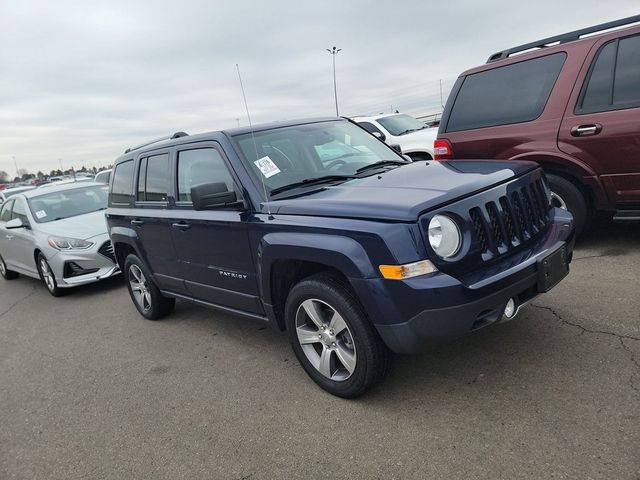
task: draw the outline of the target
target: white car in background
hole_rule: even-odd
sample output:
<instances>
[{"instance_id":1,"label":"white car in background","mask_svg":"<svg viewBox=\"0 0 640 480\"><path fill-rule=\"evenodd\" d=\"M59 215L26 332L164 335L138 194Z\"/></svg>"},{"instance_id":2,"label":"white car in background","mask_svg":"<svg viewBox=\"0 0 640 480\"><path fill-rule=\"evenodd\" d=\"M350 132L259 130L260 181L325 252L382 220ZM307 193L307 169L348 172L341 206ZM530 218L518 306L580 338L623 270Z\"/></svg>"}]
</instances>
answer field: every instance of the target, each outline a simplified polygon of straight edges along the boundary
<instances>
[{"instance_id":1,"label":"white car in background","mask_svg":"<svg viewBox=\"0 0 640 480\"><path fill-rule=\"evenodd\" d=\"M110 180L111 171L113 170L109 169L106 169L108 170L103 170L98 172L95 176L94 178L94 182L108 184Z\"/></svg>"},{"instance_id":2,"label":"white car in background","mask_svg":"<svg viewBox=\"0 0 640 480\"><path fill-rule=\"evenodd\" d=\"M415 161L426 160L432 160L434 157L434 142L438 133L438 127L431 127L411 116L406 114L382 114L375 116L365 116L353 117L353 121L357 123L363 128L385 142L389 145L400 145L402 153L410 157Z\"/></svg>"},{"instance_id":3,"label":"white car in background","mask_svg":"<svg viewBox=\"0 0 640 480\"><path fill-rule=\"evenodd\" d=\"M89 177L78 177L75 179L69 178L71 179L57 180L59 181L44 184L37 187L41 189L46 188L56 187L62 185L66 185L78 183L89 182L93 182L93 178Z\"/></svg>"},{"instance_id":4,"label":"white car in background","mask_svg":"<svg viewBox=\"0 0 640 480\"><path fill-rule=\"evenodd\" d=\"M8 188L4 190L0 191L0 205L2 205L7 199L16 194L35 189L35 186L23 186L19 187Z\"/></svg>"}]
</instances>

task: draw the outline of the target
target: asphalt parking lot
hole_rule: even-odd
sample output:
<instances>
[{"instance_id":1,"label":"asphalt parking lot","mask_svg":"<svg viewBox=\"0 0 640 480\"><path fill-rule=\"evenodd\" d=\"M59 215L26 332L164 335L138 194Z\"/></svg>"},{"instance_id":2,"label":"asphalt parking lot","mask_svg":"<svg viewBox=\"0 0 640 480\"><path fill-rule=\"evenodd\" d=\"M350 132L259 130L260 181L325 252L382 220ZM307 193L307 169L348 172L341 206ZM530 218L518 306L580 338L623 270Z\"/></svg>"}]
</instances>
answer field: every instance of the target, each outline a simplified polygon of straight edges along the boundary
<instances>
[{"instance_id":1,"label":"asphalt parking lot","mask_svg":"<svg viewBox=\"0 0 640 480\"><path fill-rule=\"evenodd\" d=\"M254 323L180 302L172 316L161 322L145 321L134 309L121 279L82 288L59 300L50 296L39 282L25 278L0 284L0 479L152 478L187 479L354 478L406 479L413 478L515 478L640 479L640 225L614 225L604 221L578 246L570 277L550 293L537 299L513 322L490 328L419 357L398 357L386 384L354 402L335 398L316 387L297 364L285 337Z\"/></svg>"}]
</instances>

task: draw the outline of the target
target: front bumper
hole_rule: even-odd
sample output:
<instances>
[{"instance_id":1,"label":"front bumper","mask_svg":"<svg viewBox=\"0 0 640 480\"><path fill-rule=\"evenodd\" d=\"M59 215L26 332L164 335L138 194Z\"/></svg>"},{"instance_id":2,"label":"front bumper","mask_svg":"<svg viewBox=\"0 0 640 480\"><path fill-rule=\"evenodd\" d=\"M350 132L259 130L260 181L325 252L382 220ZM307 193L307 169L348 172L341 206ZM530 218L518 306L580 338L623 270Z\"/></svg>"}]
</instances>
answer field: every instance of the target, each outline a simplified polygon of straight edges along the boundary
<instances>
[{"instance_id":1,"label":"front bumper","mask_svg":"<svg viewBox=\"0 0 640 480\"><path fill-rule=\"evenodd\" d=\"M529 301L541 293L539 286L538 262L562 245L566 247L567 263L571 261L575 238L571 215L558 209L546 235L534 245L510 258L500 265L495 265L480 274L476 272L458 280L442 272L405 281L374 279L355 281L354 285L369 315L383 340L393 352L405 354L418 353L451 339L465 335L502 320L504 309L509 299L514 298L518 307Z\"/></svg>"},{"instance_id":2,"label":"front bumper","mask_svg":"<svg viewBox=\"0 0 640 480\"><path fill-rule=\"evenodd\" d=\"M96 282L110 277L120 273L120 269L113 259L101 252L105 251L100 249L106 243L110 241L106 234L90 239L95 243L92 247L86 250L56 251L49 249L54 253L48 256L48 261L55 276L58 287L63 288L67 288Z\"/></svg>"}]
</instances>

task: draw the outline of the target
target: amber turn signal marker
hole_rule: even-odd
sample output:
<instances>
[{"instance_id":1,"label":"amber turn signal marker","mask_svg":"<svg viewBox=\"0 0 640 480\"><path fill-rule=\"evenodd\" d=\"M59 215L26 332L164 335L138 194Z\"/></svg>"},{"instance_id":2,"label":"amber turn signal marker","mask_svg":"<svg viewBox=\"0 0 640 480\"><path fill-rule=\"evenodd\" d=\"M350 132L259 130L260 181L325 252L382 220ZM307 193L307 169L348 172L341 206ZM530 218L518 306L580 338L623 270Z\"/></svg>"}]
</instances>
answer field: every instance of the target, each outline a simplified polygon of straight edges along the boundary
<instances>
[{"instance_id":1,"label":"amber turn signal marker","mask_svg":"<svg viewBox=\"0 0 640 480\"><path fill-rule=\"evenodd\" d=\"M403 265L380 265L379 268L380 272L385 279L390 279L401 280L430 273L437 271L437 268L428 260L425 260L417 262Z\"/></svg>"}]
</instances>

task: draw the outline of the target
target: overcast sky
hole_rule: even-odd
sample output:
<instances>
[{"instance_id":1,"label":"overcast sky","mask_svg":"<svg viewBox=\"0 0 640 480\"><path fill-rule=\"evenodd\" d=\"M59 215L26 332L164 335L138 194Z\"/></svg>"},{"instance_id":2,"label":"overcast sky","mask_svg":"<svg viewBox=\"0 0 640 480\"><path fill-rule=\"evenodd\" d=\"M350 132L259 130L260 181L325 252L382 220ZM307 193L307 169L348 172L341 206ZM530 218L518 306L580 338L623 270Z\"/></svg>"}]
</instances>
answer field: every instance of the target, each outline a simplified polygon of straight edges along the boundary
<instances>
[{"instance_id":1,"label":"overcast sky","mask_svg":"<svg viewBox=\"0 0 640 480\"><path fill-rule=\"evenodd\" d=\"M450 1L287 1L149 1L145 0L63 1L0 0L0 169L15 175L14 155L19 168L48 171L58 167L61 158L64 168L109 164L128 147L181 129L190 133L227 128L247 123L235 66L239 62L253 122L334 114L331 56L324 50L335 45L343 50L336 56L340 113L344 115L375 113L397 109L409 113L423 113L439 108L439 79L443 79L446 94L460 71L485 62L489 54L508 47L590 25L640 13L639 0L561 0L529 2L480 0Z\"/></svg>"}]
</instances>

